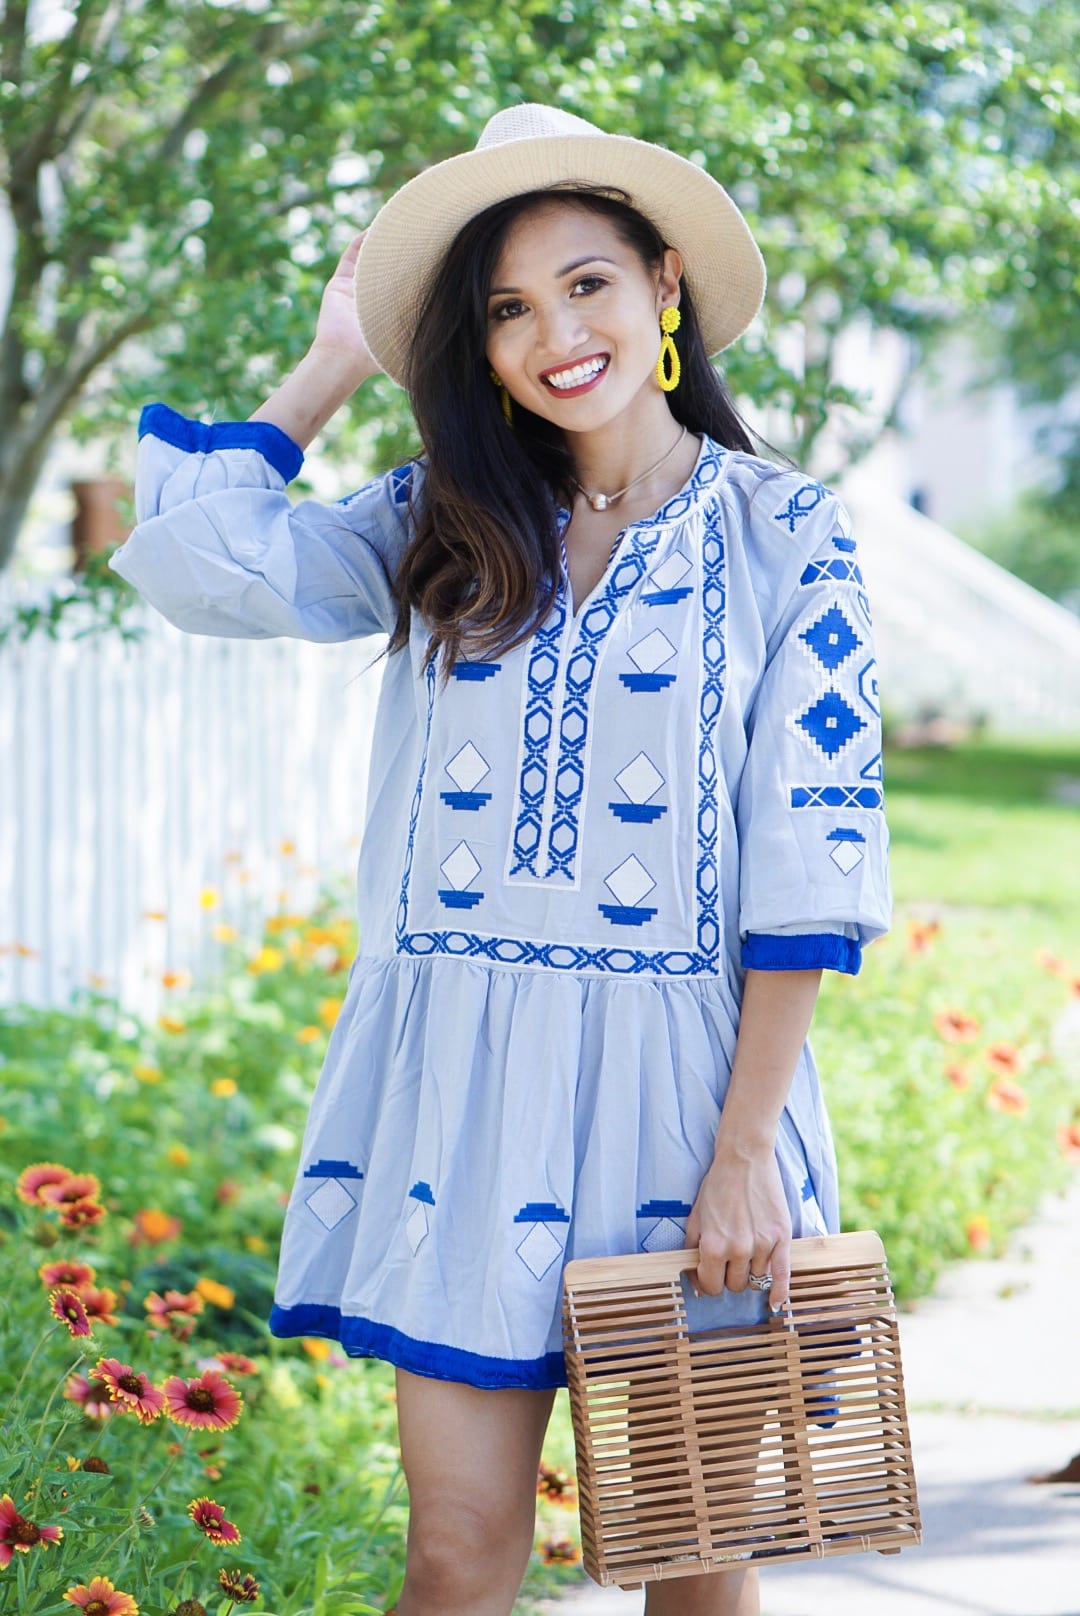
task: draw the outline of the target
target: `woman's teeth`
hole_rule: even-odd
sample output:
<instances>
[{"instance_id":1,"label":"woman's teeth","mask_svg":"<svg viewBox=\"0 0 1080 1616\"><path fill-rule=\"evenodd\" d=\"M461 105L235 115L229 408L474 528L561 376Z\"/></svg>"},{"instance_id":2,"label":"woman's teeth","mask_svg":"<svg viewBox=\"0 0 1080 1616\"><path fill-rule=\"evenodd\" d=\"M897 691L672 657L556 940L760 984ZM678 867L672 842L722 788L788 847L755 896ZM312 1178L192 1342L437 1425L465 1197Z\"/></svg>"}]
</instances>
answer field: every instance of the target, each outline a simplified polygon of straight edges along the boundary
<instances>
[{"instance_id":1,"label":"woman's teeth","mask_svg":"<svg viewBox=\"0 0 1080 1616\"><path fill-rule=\"evenodd\" d=\"M546 382L557 388L567 389L578 386L591 377L606 368L609 359L603 358L590 361L566 371L559 372L544 378Z\"/></svg>"}]
</instances>

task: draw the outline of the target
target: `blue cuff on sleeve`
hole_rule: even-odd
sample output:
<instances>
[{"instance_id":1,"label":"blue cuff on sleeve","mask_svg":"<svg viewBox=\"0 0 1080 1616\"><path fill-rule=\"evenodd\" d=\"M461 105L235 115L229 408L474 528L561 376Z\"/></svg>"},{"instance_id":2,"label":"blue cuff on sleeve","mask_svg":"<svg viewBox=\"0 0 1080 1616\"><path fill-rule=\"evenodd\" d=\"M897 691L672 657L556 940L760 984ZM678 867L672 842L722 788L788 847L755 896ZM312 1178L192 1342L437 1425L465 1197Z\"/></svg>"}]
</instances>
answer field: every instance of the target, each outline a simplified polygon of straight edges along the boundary
<instances>
[{"instance_id":1,"label":"blue cuff on sleeve","mask_svg":"<svg viewBox=\"0 0 1080 1616\"><path fill-rule=\"evenodd\" d=\"M298 475L304 460L304 453L291 437L273 423L262 421L203 423L187 418L162 402L144 406L139 419L138 436L152 435L187 453L208 453L233 448L253 449L260 453L287 483Z\"/></svg>"},{"instance_id":2,"label":"blue cuff on sleeve","mask_svg":"<svg viewBox=\"0 0 1080 1616\"><path fill-rule=\"evenodd\" d=\"M742 964L744 969L782 971L791 970L830 969L854 975L860 970L862 949L858 941L839 933L796 935L749 934L742 945Z\"/></svg>"}]
</instances>

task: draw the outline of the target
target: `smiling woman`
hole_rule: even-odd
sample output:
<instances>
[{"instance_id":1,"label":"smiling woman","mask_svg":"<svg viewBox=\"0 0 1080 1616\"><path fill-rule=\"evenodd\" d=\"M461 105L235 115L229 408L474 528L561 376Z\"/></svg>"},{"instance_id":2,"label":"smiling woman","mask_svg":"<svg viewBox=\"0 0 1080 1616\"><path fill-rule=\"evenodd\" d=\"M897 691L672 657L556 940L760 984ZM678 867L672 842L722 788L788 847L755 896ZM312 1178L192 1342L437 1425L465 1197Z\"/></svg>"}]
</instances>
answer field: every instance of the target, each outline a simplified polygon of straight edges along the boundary
<instances>
[{"instance_id":1,"label":"smiling woman","mask_svg":"<svg viewBox=\"0 0 1080 1616\"><path fill-rule=\"evenodd\" d=\"M411 1510L401 1616L509 1616L533 1539L538 1459L555 1386L566 1384L560 1315L562 1269L570 1258L700 1246L697 1285L715 1299L715 1326L758 1323L787 1296L792 1240L839 1228L836 1164L816 1066L806 1038L823 968L850 973L889 922L879 711L869 611L847 513L827 487L757 455L710 359L747 328L763 298L764 268L745 221L713 177L676 155L550 108L526 105L495 115L476 147L409 180L350 248L325 293L312 353L248 423L190 423L160 405L147 412L136 490L140 524L111 562L173 620L196 632L339 638L389 633L371 760L370 807L357 870L361 939L313 1099L285 1221L270 1329L278 1336L325 1337L396 1365L398 1421ZM306 443L341 400L342 379L380 367L408 386L425 452L332 506L288 497ZM650 1586L648 1616L753 1616L757 1571L729 1564L723 1573ZM448 1451L461 1485L446 1488Z\"/></svg>"}]
</instances>

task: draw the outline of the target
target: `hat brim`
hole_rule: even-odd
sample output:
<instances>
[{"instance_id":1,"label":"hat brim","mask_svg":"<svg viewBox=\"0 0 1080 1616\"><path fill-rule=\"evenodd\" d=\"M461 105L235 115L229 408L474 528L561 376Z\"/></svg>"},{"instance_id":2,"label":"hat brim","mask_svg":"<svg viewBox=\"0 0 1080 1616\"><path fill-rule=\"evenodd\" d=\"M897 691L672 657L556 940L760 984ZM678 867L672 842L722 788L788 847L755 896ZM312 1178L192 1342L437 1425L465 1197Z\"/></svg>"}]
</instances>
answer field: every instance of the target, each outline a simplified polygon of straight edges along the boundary
<instances>
[{"instance_id":1,"label":"hat brim","mask_svg":"<svg viewBox=\"0 0 1080 1616\"><path fill-rule=\"evenodd\" d=\"M421 172L385 202L368 228L357 259L354 282L357 312L362 335L374 359L387 374L403 385L409 347L434 277L454 237L469 220L499 201L537 189L582 183L618 186L680 253L709 356L726 349L749 325L761 308L767 279L763 259L743 215L720 184L695 164L661 147L629 136L526 137L453 156Z\"/></svg>"}]
</instances>

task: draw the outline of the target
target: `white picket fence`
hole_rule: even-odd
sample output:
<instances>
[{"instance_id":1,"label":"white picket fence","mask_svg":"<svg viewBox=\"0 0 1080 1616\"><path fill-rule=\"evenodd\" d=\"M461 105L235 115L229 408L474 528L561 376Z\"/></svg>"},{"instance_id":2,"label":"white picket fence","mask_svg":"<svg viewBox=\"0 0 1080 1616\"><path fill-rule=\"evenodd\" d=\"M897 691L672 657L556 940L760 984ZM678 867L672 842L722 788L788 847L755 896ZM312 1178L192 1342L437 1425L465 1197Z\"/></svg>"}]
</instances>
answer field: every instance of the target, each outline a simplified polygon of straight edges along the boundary
<instances>
[{"instance_id":1,"label":"white picket fence","mask_svg":"<svg viewBox=\"0 0 1080 1616\"><path fill-rule=\"evenodd\" d=\"M211 929L224 921L250 942L259 940L263 918L278 909L304 913L325 885L354 913L353 881L365 806L371 729L381 669L381 639L323 646L286 640L242 641L184 634L141 605L131 617L149 629L142 641L124 643L114 634L51 640L41 633L0 646L0 1002L63 1005L78 987L97 987L143 1015L155 1015L170 997L160 981L164 971L189 970L195 983L212 980L223 949Z\"/></svg>"}]
</instances>

